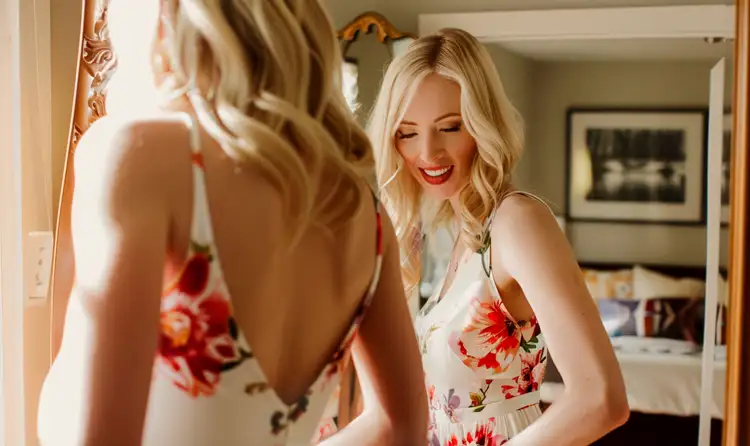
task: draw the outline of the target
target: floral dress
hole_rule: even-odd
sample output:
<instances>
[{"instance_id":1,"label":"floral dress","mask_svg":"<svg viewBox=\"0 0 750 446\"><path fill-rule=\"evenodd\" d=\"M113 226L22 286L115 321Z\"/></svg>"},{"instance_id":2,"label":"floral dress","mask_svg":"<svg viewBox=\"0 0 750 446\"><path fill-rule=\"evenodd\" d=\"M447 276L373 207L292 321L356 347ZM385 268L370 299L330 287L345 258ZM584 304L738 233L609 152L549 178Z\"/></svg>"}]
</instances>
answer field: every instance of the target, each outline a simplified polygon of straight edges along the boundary
<instances>
[{"instance_id":1,"label":"floral dress","mask_svg":"<svg viewBox=\"0 0 750 446\"><path fill-rule=\"evenodd\" d=\"M547 364L547 348L537 320L533 317L529 320L515 320L507 310L491 276L489 221L485 229L484 244L478 251L459 263L452 284L439 299L442 283L437 287L438 291L420 310L416 322L430 407L429 446L494 446L503 444L540 417L540 388ZM511 192L532 196L523 192Z\"/></svg>"},{"instance_id":2,"label":"floral dress","mask_svg":"<svg viewBox=\"0 0 750 446\"><path fill-rule=\"evenodd\" d=\"M350 328L330 361L305 395L290 405L285 404L270 386L232 314L231 297L228 292L214 241L204 179L202 159L199 149L199 135L193 130L194 205L191 249L188 261L175 283L164 289L161 307L161 330L150 393L143 439L143 446L187 446L308 445L316 443L336 430L334 420L327 418L321 421L325 411L333 406L341 373L350 357L350 346L376 288L382 260L380 215L377 203L377 234L374 234L372 255L376 255L376 265L370 286L359 306Z\"/></svg>"}]
</instances>

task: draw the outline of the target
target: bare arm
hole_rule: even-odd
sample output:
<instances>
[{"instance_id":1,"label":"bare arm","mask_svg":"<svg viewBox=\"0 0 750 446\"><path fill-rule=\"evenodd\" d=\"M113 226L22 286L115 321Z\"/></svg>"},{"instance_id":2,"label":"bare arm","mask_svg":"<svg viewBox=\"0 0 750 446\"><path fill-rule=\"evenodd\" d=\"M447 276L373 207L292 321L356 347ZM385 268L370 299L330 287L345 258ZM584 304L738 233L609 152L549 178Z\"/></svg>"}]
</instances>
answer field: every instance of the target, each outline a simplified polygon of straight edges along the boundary
<instances>
[{"instance_id":1,"label":"bare arm","mask_svg":"<svg viewBox=\"0 0 750 446\"><path fill-rule=\"evenodd\" d=\"M354 362L361 386L364 403L364 411L340 432L321 444L326 446L347 445L410 446L424 444L427 438L428 406L419 352L415 335L403 289L400 268L399 250L393 228L387 216L383 214L384 259L378 288L352 348Z\"/></svg>"},{"instance_id":2,"label":"bare arm","mask_svg":"<svg viewBox=\"0 0 750 446\"><path fill-rule=\"evenodd\" d=\"M145 162L147 151L154 149L147 146L136 124L122 126L102 121L91 128L77 149L75 191L72 207L72 233L77 275L75 295L84 313L82 356L83 382L87 383L82 394L82 421L77 444L88 446L140 446L155 351L157 347L161 285L168 240L169 218L163 187L159 186L158 166Z\"/></svg>"},{"instance_id":3,"label":"bare arm","mask_svg":"<svg viewBox=\"0 0 750 446\"><path fill-rule=\"evenodd\" d=\"M590 444L626 421L629 413L623 380L619 366L595 304L587 289L572 249L549 211L540 203L527 197L514 196L504 200L492 227L493 264L501 263L504 269L518 282L535 313L565 384L565 392L537 421L510 441L513 446L577 446Z\"/></svg>"}]
</instances>

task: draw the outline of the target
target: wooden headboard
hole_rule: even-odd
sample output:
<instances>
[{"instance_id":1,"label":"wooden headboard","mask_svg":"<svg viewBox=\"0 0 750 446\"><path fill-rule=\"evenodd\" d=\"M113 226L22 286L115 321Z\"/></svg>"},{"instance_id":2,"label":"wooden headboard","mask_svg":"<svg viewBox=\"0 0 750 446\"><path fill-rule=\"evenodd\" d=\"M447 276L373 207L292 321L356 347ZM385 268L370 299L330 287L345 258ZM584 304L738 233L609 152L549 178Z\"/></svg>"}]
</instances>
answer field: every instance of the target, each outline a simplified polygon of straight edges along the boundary
<instances>
[{"instance_id":1,"label":"wooden headboard","mask_svg":"<svg viewBox=\"0 0 750 446\"><path fill-rule=\"evenodd\" d=\"M579 264L582 269L592 269L608 271L609 270L616 270L632 268L637 265L648 269L657 272L676 278L690 278L706 280L706 269L705 265L671 265L643 263L619 263L579 261ZM722 277L727 278L727 267L721 267L719 271Z\"/></svg>"}]
</instances>

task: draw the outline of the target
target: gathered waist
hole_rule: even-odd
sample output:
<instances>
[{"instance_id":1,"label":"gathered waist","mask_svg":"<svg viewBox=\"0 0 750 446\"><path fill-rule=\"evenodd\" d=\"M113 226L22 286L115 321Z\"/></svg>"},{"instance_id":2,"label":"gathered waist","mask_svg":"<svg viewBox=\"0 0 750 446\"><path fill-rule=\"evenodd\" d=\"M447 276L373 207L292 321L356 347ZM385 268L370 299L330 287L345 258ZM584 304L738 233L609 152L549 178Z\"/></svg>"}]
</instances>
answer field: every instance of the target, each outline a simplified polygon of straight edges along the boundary
<instances>
[{"instance_id":1,"label":"gathered waist","mask_svg":"<svg viewBox=\"0 0 750 446\"><path fill-rule=\"evenodd\" d=\"M541 392L534 391L509 399L492 402L482 406L470 407L461 407L446 411L445 409L432 409L436 416L440 421L444 421L452 423L461 423L486 420L489 418L500 418L506 415L511 414L526 407L539 404Z\"/></svg>"}]
</instances>

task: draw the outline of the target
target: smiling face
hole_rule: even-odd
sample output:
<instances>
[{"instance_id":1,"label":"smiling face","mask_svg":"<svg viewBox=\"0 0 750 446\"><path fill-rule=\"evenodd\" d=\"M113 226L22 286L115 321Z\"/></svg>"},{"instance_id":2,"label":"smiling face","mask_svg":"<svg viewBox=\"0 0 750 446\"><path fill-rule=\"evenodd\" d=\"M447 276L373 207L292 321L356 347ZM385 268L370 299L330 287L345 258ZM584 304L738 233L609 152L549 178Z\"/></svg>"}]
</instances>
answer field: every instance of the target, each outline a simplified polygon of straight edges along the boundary
<instances>
[{"instance_id":1,"label":"smiling face","mask_svg":"<svg viewBox=\"0 0 750 446\"><path fill-rule=\"evenodd\" d=\"M420 83L396 133L396 148L412 175L419 183L425 192L435 199L444 200L452 198L468 183L473 160L477 151L475 141L465 128L461 114L461 90L458 84L437 74L431 74Z\"/></svg>"}]
</instances>

